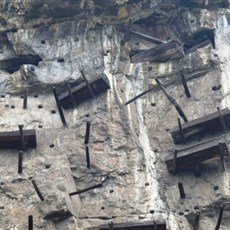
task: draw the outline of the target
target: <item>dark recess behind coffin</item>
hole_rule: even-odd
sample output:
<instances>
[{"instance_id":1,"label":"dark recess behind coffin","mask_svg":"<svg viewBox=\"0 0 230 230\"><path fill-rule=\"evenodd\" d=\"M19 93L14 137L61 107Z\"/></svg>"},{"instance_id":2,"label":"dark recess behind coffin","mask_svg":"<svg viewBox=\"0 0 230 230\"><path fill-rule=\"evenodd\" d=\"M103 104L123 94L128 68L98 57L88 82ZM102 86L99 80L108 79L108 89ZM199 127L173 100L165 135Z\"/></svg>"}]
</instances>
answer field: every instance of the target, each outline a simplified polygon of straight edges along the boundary
<instances>
[{"instance_id":1,"label":"dark recess behind coffin","mask_svg":"<svg viewBox=\"0 0 230 230\"><path fill-rule=\"evenodd\" d=\"M0 69L3 70L4 70L11 74L15 72L20 69L21 65L26 64L30 64L38 66L39 62L43 60L42 59L40 56L36 55L20 55L16 57L6 60L4 60L0 61Z\"/></svg>"}]
</instances>

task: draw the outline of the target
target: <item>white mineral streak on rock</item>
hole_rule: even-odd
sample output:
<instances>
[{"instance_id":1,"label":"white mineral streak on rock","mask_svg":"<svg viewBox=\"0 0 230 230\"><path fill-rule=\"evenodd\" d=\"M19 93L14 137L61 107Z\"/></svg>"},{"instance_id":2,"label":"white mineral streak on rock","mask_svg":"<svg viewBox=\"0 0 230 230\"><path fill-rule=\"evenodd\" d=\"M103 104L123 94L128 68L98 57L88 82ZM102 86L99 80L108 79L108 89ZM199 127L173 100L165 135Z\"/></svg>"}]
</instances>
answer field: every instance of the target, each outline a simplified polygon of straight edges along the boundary
<instances>
[{"instance_id":1,"label":"white mineral streak on rock","mask_svg":"<svg viewBox=\"0 0 230 230\"><path fill-rule=\"evenodd\" d=\"M228 19L230 16L230 12L228 11L222 11L224 12L220 12L218 18L217 23L217 27L215 35L215 40L217 53L219 57L220 62L221 74L221 81L222 89L224 97L221 104L223 108L228 107L229 107L230 103L230 44L230 26L228 23Z\"/></svg>"}]
</instances>

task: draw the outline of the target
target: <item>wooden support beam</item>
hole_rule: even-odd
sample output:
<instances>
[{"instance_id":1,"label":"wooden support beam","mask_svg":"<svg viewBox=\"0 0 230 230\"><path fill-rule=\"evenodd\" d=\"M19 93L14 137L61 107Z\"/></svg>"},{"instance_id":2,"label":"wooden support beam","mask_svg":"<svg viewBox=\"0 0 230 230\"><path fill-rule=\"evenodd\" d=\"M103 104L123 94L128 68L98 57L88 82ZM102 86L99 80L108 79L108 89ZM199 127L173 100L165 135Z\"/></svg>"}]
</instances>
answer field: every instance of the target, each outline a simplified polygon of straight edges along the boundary
<instances>
[{"instance_id":1,"label":"wooden support beam","mask_svg":"<svg viewBox=\"0 0 230 230\"><path fill-rule=\"evenodd\" d=\"M211 44L212 44L210 40L204 40L206 41L199 43L201 44L196 45L189 49L185 51L185 55L187 55L191 53L196 51L196 50L207 46Z\"/></svg>"},{"instance_id":2,"label":"wooden support beam","mask_svg":"<svg viewBox=\"0 0 230 230\"><path fill-rule=\"evenodd\" d=\"M91 86L84 73L82 69L81 71L80 71L85 82L90 93L93 99L94 97L95 99L95 95Z\"/></svg>"},{"instance_id":3,"label":"wooden support beam","mask_svg":"<svg viewBox=\"0 0 230 230\"><path fill-rule=\"evenodd\" d=\"M86 156L87 168L90 169L91 168L90 165L90 159L89 148L90 147L86 146Z\"/></svg>"},{"instance_id":4,"label":"wooden support beam","mask_svg":"<svg viewBox=\"0 0 230 230\"><path fill-rule=\"evenodd\" d=\"M199 226L200 212L199 211L197 212L196 213L194 224L194 228L192 229L197 230L198 230Z\"/></svg>"},{"instance_id":5,"label":"wooden support beam","mask_svg":"<svg viewBox=\"0 0 230 230\"><path fill-rule=\"evenodd\" d=\"M67 81L67 85L70 98L71 96L71 101L74 108L76 106L74 97L69 83Z\"/></svg>"},{"instance_id":6,"label":"wooden support beam","mask_svg":"<svg viewBox=\"0 0 230 230\"><path fill-rule=\"evenodd\" d=\"M67 125L64 115L63 110L62 110L60 102L58 97L57 94L55 87L53 87L53 92L55 99L58 109L59 113L63 126L67 126Z\"/></svg>"},{"instance_id":7,"label":"wooden support beam","mask_svg":"<svg viewBox=\"0 0 230 230\"><path fill-rule=\"evenodd\" d=\"M147 35L146 35L142 33L131 30L126 28L116 27L117 30L125 33L129 32L128 33L137 37L144 40L155 43L156 44L163 44L166 42L164 41L163 41L157 38Z\"/></svg>"},{"instance_id":8,"label":"wooden support beam","mask_svg":"<svg viewBox=\"0 0 230 230\"><path fill-rule=\"evenodd\" d=\"M113 224L113 229L116 230L134 230L166 230L166 223L164 222L150 221L146 221L148 222L142 222L132 223L134 222L121 223ZM106 224L108 225L102 225L100 226L100 230L110 230L110 224Z\"/></svg>"},{"instance_id":9,"label":"wooden support beam","mask_svg":"<svg viewBox=\"0 0 230 230\"><path fill-rule=\"evenodd\" d=\"M208 160L216 158L219 158L220 154L219 145L220 141L222 144L222 148L224 149L224 153L227 157L227 147L225 141L224 136L220 136L215 138L206 140L204 141L200 141L197 145L197 143L190 145L185 146L187 147L179 148L177 150L177 162L176 160L177 171L184 170L190 168L199 167L199 164ZM170 173L173 173L174 165L174 157L172 153L165 158L165 162Z\"/></svg>"},{"instance_id":10,"label":"wooden support beam","mask_svg":"<svg viewBox=\"0 0 230 230\"><path fill-rule=\"evenodd\" d=\"M154 87L152 87L143 92L137 95L136 96L125 103L125 106L136 100L142 96L148 93L154 89Z\"/></svg>"},{"instance_id":11,"label":"wooden support beam","mask_svg":"<svg viewBox=\"0 0 230 230\"><path fill-rule=\"evenodd\" d=\"M142 51L135 55L130 57L130 62L133 63L152 62L164 62L168 60L181 58L184 56L184 52L182 46L176 42L174 41L170 41L172 42L165 43L149 49Z\"/></svg>"},{"instance_id":12,"label":"wooden support beam","mask_svg":"<svg viewBox=\"0 0 230 230\"><path fill-rule=\"evenodd\" d=\"M184 90L187 97L188 98L192 97L191 96L187 83L185 77L183 73L181 73L182 85L183 83Z\"/></svg>"},{"instance_id":13,"label":"wooden support beam","mask_svg":"<svg viewBox=\"0 0 230 230\"><path fill-rule=\"evenodd\" d=\"M166 90L162 84L159 79L155 79L155 80L160 88L163 92L172 105L174 106L180 116L183 118L184 122L188 122L188 120L182 109L173 97L170 95L169 94Z\"/></svg>"},{"instance_id":14,"label":"wooden support beam","mask_svg":"<svg viewBox=\"0 0 230 230\"><path fill-rule=\"evenodd\" d=\"M185 144L186 143L186 139L183 131L181 121L179 117L178 120L178 125L181 135L183 139L183 143Z\"/></svg>"},{"instance_id":15,"label":"wooden support beam","mask_svg":"<svg viewBox=\"0 0 230 230\"><path fill-rule=\"evenodd\" d=\"M184 199L186 197L185 194L183 184L184 183L178 182L178 187L181 199Z\"/></svg>"},{"instance_id":16,"label":"wooden support beam","mask_svg":"<svg viewBox=\"0 0 230 230\"><path fill-rule=\"evenodd\" d=\"M31 180L31 181L37 194L41 201L44 201L44 199L36 183L34 179Z\"/></svg>"},{"instance_id":17,"label":"wooden support beam","mask_svg":"<svg viewBox=\"0 0 230 230\"><path fill-rule=\"evenodd\" d=\"M113 223L112 221L109 225L109 230L114 230Z\"/></svg>"},{"instance_id":18,"label":"wooden support beam","mask_svg":"<svg viewBox=\"0 0 230 230\"><path fill-rule=\"evenodd\" d=\"M18 125L20 134L21 147L21 151L24 151L25 149L24 137L23 126L24 125Z\"/></svg>"},{"instance_id":19,"label":"wooden support beam","mask_svg":"<svg viewBox=\"0 0 230 230\"><path fill-rule=\"evenodd\" d=\"M175 176L176 172L177 162L176 164L177 159L177 155L178 151L176 149L174 152L173 166L173 176Z\"/></svg>"},{"instance_id":20,"label":"wooden support beam","mask_svg":"<svg viewBox=\"0 0 230 230\"><path fill-rule=\"evenodd\" d=\"M182 129L186 140L190 139L195 138L200 135L219 133L223 131L223 128L221 124L220 117L218 112L214 112L214 113L208 115L183 124L182 125ZM178 144L183 143L183 137L180 130L178 126L173 128L170 131L175 144ZM225 125L226 129L229 130L230 128L230 113L229 109L224 109L220 111L223 118Z\"/></svg>"},{"instance_id":21,"label":"wooden support beam","mask_svg":"<svg viewBox=\"0 0 230 230\"><path fill-rule=\"evenodd\" d=\"M85 139L84 143L85 145L89 143L90 129L90 123L88 120L86 123L86 130Z\"/></svg>"},{"instance_id":22,"label":"wooden support beam","mask_svg":"<svg viewBox=\"0 0 230 230\"><path fill-rule=\"evenodd\" d=\"M33 230L33 217L34 216L30 215L28 217L28 230Z\"/></svg>"},{"instance_id":23,"label":"wooden support beam","mask_svg":"<svg viewBox=\"0 0 230 230\"><path fill-rule=\"evenodd\" d=\"M103 187L103 184L98 184L93 186L92 186L88 188L74 192L70 193L69 192L69 196L71 196L83 193L93 189L99 188Z\"/></svg>"},{"instance_id":24,"label":"wooden support beam","mask_svg":"<svg viewBox=\"0 0 230 230\"><path fill-rule=\"evenodd\" d=\"M221 160L223 171L226 171L226 166L224 156L225 155L224 151L224 147L222 142L220 140L219 145L219 149Z\"/></svg>"},{"instance_id":25,"label":"wooden support beam","mask_svg":"<svg viewBox=\"0 0 230 230\"><path fill-rule=\"evenodd\" d=\"M36 138L36 134L34 129L30 129L32 130L23 130L23 133L21 133L21 130L8 132L0 132L0 149L22 149L22 142L26 148L35 148L37 147ZM21 126L20 130L22 128ZM23 142L22 140L23 138Z\"/></svg>"},{"instance_id":26,"label":"wooden support beam","mask_svg":"<svg viewBox=\"0 0 230 230\"><path fill-rule=\"evenodd\" d=\"M75 103L75 105L79 105L82 102L88 99L92 98L92 91L95 96L97 96L111 88L107 77L105 74L102 74L88 81L87 80L88 84L85 82L84 82L77 86L72 88L71 90ZM62 107L65 109L68 109L73 107L72 98L69 92L69 91L66 92L61 94L58 98ZM89 88L90 85L90 90Z\"/></svg>"},{"instance_id":27,"label":"wooden support beam","mask_svg":"<svg viewBox=\"0 0 230 230\"><path fill-rule=\"evenodd\" d=\"M215 230L219 230L221 223L223 215L224 207L223 209L223 205L220 209L219 215L216 227L215 226Z\"/></svg>"},{"instance_id":28,"label":"wooden support beam","mask_svg":"<svg viewBox=\"0 0 230 230\"><path fill-rule=\"evenodd\" d=\"M23 109L27 109L27 103L28 93L28 89L26 89L23 97Z\"/></svg>"},{"instance_id":29,"label":"wooden support beam","mask_svg":"<svg viewBox=\"0 0 230 230\"><path fill-rule=\"evenodd\" d=\"M23 157L23 152L21 151L19 151L18 165L18 173L21 174L22 174L23 169L22 165Z\"/></svg>"}]
</instances>

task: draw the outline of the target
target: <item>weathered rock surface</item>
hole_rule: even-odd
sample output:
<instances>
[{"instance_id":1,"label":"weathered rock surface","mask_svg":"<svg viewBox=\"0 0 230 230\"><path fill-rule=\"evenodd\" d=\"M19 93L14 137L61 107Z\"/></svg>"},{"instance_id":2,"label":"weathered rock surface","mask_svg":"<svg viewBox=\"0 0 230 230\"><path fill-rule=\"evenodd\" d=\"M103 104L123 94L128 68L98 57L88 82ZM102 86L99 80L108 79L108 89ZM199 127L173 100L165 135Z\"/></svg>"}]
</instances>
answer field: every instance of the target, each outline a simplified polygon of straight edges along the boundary
<instances>
[{"instance_id":1,"label":"weathered rock surface","mask_svg":"<svg viewBox=\"0 0 230 230\"><path fill-rule=\"evenodd\" d=\"M1 131L17 130L19 124L24 124L24 129L35 128L37 135L37 149L25 151L23 157L23 174L17 174L18 150L0 150L1 177L0 182L0 229L27 229L27 215L33 215L35 229L98 229L102 224L149 220L166 221L167 228L172 230L193 229L196 211L201 211L199 229L214 229L218 218L220 206L224 204L224 213L221 225L221 230L228 230L230 226L229 187L229 161L227 161L227 172L222 172L220 160L203 165L201 177L195 177L191 171L178 173L175 177L168 173L164 161L165 156L169 154L168 150L174 147L169 129L177 125L178 114L173 106L155 84L155 78L160 78L169 92L183 109L189 121L216 111L216 106L229 107L229 56L230 52L229 29L229 2L224 0L210 1L193 0L183 1L145 0L141 1L123 0L66 1L40 0L3 0L0 4L0 112L0 123ZM73 87L84 81L81 72L83 70L88 80L102 73L107 74L111 89L95 98L83 102L75 108L64 111L68 127L63 127L52 92L52 87L56 86L58 93L68 90L66 81ZM159 62L130 63L130 56L158 45L139 37L118 31L117 26L128 28L164 41L176 41L183 47L185 55L181 58ZM91 168L87 170L84 140L86 121L91 121L91 126L89 147ZM192 97L186 98L181 81L180 73L185 74ZM152 86L152 91L125 107L125 102ZM100 183L104 186L75 196L68 194ZM179 196L177 185L179 181L184 183L186 199L182 200ZM45 201L40 200L31 182L33 177ZM28 88L28 108L23 110L23 95ZM211 41L192 51L193 47L208 40ZM221 90L213 91L212 87L221 83Z\"/></svg>"}]
</instances>

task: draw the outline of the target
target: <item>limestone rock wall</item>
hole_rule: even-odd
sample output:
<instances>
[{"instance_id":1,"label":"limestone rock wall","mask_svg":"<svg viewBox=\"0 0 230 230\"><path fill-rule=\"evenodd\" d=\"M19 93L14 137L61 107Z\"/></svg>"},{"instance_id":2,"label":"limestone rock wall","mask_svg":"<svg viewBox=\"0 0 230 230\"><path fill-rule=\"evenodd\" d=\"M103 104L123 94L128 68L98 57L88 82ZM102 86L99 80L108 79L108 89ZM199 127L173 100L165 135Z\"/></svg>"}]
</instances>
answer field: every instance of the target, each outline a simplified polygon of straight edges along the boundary
<instances>
[{"instance_id":1,"label":"limestone rock wall","mask_svg":"<svg viewBox=\"0 0 230 230\"><path fill-rule=\"evenodd\" d=\"M27 229L27 215L34 215L34 229L60 230L71 229L98 229L101 224L111 223L139 222L148 220L165 221L169 230L192 230L196 212L201 210L199 229L214 229L217 221L220 205L224 205L224 213L221 226L221 230L230 229L229 185L229 162L227 161L227 172L222 172L220 160L202 166L202 177L195 177L193 172L182 172L173 177L166 169L164 158L169 154L168 150L174 147L169 129L177 125L178 113L157 86L154 79L159 77L184 111L190 121L216 111L216 105L224 108L229 106L229 26L229 14L228 1L205 1L191 0L186 2L177 0L171 2L162 0L124 1L84 1L22 0L24 1L5 0L0 3L0 94L0 132L17 130L19 124L23 124L25 129L36 128L37 140L37 148L25 150L23 158L23 174L17 174L18 150L0 150L0 229ZM127 27L131 25L131 29L159 38L164 41L176 40L187 50L205 40L210 39L209 44L194 51L177 60L173 60L162 63L147 63L131 64L129 54L157 45L133 36L123 45L124 33L117 30L117 26ZM83 70L88 80L104 72L109 80L111 89L95 98L85 101L75 108L63 111L68 125L63 128L52 91L54 85L59 93L67 90L66 81L72 86L83 82L80 70ZM91 121L90 141L89 145L91 168L87 170L84 141L86 121ZM70 197L69 193L89 187L102 182L103 187ZM125 102L154 85L154 90L125 107ZM181 71L185 75L192 97L185 96L180 76ZM186 199L180 199L177 184L180 180L184 184ZM39 199L31 182L34 178L44 198L44 202ZM28 109L22 109L23 94L28 89ZM221 84L221 90L213 91L211 87Z\"/></svg>"}]
</instances>

